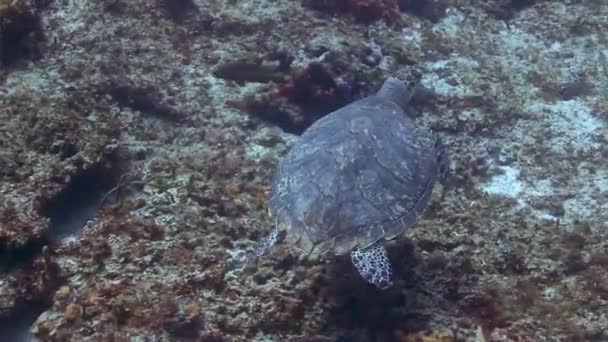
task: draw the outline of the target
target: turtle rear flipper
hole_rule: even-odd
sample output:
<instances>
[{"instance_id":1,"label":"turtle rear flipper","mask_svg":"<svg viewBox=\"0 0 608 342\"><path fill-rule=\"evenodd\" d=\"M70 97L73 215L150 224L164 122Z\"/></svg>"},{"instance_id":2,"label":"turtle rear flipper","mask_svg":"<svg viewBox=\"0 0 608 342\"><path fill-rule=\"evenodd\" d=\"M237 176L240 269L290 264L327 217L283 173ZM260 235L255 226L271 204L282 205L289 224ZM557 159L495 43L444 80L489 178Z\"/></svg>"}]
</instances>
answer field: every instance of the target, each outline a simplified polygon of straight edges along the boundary
<instances>
[{"instance_id":1,"label":"turtle rear flipper","mask_svg":"<svg viewBox=\"0 0 608 342\"><path fill-rule=\"evenodd\" d=\"M368 282L383 290L392 286L392 270L389 259L388 260L386 249L380 244L376 244L364 249L354 249L351 253L351 260L353 264L362 277Z\"/></svg>"}]
</instances>

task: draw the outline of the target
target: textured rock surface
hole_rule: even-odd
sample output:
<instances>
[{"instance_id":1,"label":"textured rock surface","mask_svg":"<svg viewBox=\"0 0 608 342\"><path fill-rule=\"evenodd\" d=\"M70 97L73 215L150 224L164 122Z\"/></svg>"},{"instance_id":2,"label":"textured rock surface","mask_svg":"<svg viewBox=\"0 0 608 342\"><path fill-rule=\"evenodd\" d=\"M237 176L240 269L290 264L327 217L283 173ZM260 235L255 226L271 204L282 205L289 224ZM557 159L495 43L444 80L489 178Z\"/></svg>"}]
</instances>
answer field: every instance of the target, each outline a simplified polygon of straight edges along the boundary
<instances>
[{"instance_id":1,"label":"textured rock surface","mask_svg":"<svg viewBox=\"0 0 608 342\"><path fill-rule=\"evenodd\" d=\"M43 305L31 329L43 341L155 340L250 341L412 341L432 330L427 340L515 340L548 341L607 340L608 262L608 195L607 138L608 68L599 56L608 51L608 5L604 2L492 1L479 8L477 0L434 1L423 9L414 1L347 1L348 10L324 11L300 1L152 1L136 0L27 2L0 0L0 53L5 56L0 73L0 315L9 323L28 305ZM230 252L247 247L270 227L265 208L270 177L280 155L290 146L296 134L321 114L374 90L386 74L403 64L421 63L429 91L414 100L413 113L421 123L440 131L449 147L456 176L455 189L440 203L435 199L419 224L388 249L397 275L394 288L382 293L360 281L346 258L317 264L304 261L280 251L241 273L227 272L224 263ZM16 11L41 22L24 35L7 26ZM383 11L374 21L363 23L355 16L369 2ZM20 53L5 55L9 44L18 44ZM75 227L83 227L73 236L62 236Z\"/></svg>"}]
</instances>

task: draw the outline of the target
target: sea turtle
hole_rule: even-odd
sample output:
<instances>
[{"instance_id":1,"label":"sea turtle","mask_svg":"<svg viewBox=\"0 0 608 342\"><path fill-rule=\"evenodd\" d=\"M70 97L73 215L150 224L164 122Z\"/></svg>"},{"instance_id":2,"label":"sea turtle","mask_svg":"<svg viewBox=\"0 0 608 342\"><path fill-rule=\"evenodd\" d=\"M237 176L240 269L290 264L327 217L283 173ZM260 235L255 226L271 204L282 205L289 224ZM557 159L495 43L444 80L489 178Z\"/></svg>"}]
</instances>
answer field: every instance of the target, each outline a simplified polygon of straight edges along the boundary
<instances>
[{"instance_id":1,"label":"sea turtle","mask_svg":"<svg viewBox=\"0 0 608 342\"><path fill-rule=\"evenodd\" d=\"M364 279L381 289L390 288L392 271L383 242L400 236L408 226L412 226L427 204L434 185L438 179L444 186L448 171L448 161L445 148L440 138L427 129L416 126L413 119L406 114L407 106L422 76L416 67L406 67L386 79L379 91L374 95L360 99L321 118L308 128L280 162L273 181L268 206L269 213L276 223L272 232L258 243L250 256L256 258L268 252L278 239L280 231L286 231L285 241L308 255L334 254L340 255L350 252L352 263Z\"/></svg>"}]
</instances>

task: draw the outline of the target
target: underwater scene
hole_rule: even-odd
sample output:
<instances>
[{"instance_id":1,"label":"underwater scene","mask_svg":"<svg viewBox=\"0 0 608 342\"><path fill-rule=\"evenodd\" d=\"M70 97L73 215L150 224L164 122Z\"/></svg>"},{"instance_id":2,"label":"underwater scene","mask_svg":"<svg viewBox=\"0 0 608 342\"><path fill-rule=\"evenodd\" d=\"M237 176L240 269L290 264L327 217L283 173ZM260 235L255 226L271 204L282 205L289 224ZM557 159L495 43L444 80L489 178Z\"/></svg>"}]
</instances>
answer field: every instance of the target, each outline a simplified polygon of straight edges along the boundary
<instances>
[{"instance_id":1,"label":"underwater scene","mask_svg":"<svg viewBox=\"0 0 608 342\"><path fill-rule=\"evenodd\" d=\"M608 0L0 0L0 342L62 341L337 342L481 342L608 341Z\"/></svg>"}]
</instances>

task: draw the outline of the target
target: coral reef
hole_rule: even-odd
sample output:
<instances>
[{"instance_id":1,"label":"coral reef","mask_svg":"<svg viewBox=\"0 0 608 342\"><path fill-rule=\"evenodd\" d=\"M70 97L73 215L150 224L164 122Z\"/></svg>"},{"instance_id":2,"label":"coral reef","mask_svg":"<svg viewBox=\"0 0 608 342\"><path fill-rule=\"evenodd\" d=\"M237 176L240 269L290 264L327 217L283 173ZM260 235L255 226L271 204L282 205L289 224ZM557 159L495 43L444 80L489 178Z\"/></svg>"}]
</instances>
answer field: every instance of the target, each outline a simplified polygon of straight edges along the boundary
<instances>
[{"instance_id":1,"label":"coral reef","mask_svg":"<svg viewBox=\"0 0 608 342\"><path fill-rule=\"evenodd\" d=\"M341 107L354 99L359 91L359 85L353 77L348 75L336 76L329 70L327 65L316 62L309 64L302 70L285 77L276 81L276 88L272 88L265 92L249 96L240 101L233 102L233 106L278 126L286 132L300 134L312 123L321 117Z\"/></svg>"},{"instance_id":2,"label":"coral reef","mask_svg":"<svg viewBox=\"0 0 608 342\"><path fill-rule=\"evenodd\" d=\"M608 169L598 161L607 160L606 51L606 6L603 2L495 1L304 1L44 1L0 0L0 334L5 337L18 320L40 341L152 340L157 341L606 341L608 290L608 200ZM454 164L452 186L443 199L436 195L418 224L387 248L395 271L395 286L382 293L360 281L348 258L311 261L280 248L254 266L237 271L227 268L226 261L233 252L247 248L274 224L266 215L267 188L278 159L305 128L321 116L350 101L375 91L384 77L401 66L417 63L422 67L424 89L417 93L411 113L419 123L435 130L444 138Z\"/></svg>"}]
</instances>

